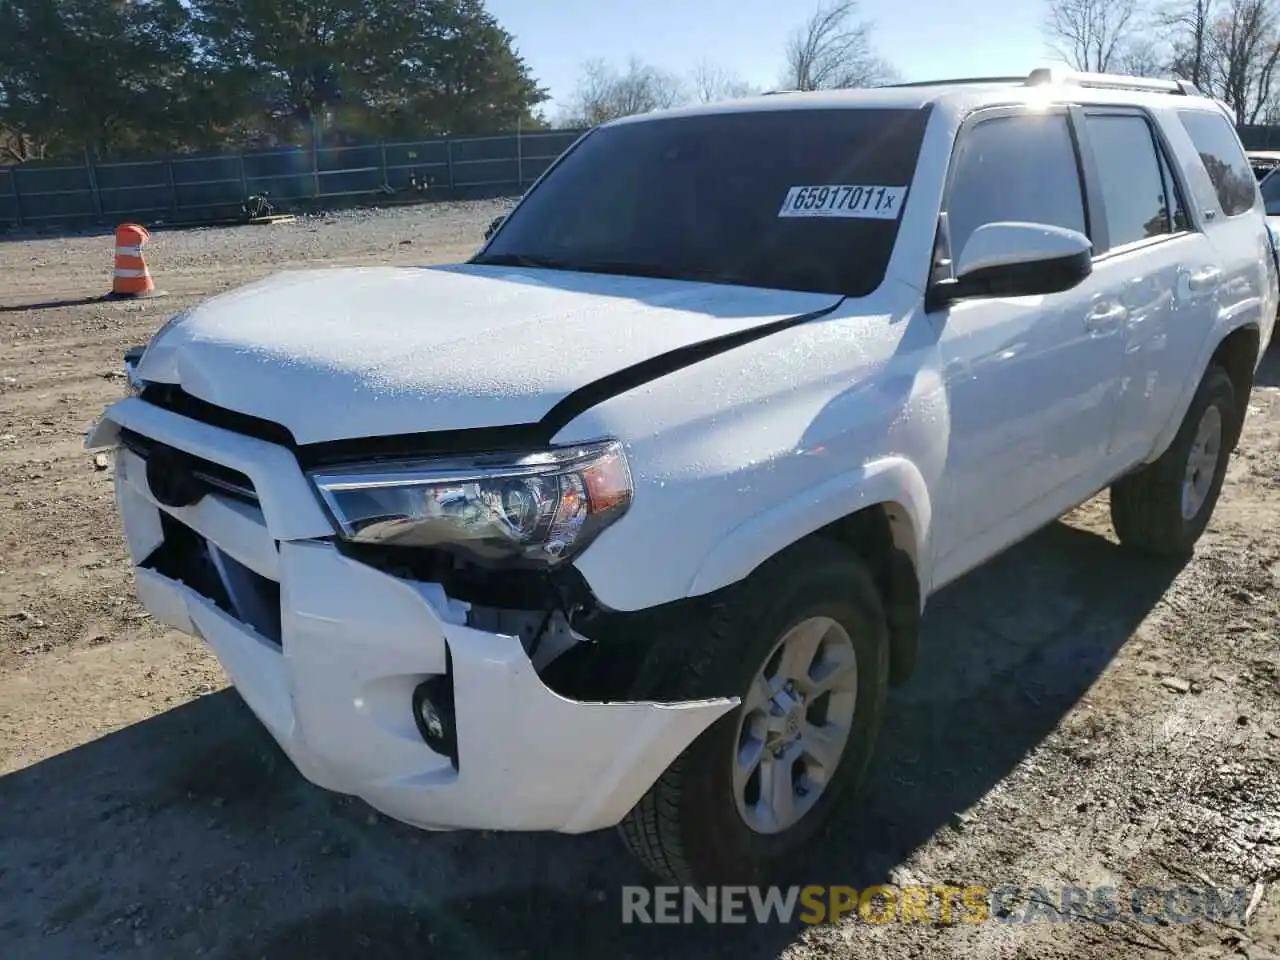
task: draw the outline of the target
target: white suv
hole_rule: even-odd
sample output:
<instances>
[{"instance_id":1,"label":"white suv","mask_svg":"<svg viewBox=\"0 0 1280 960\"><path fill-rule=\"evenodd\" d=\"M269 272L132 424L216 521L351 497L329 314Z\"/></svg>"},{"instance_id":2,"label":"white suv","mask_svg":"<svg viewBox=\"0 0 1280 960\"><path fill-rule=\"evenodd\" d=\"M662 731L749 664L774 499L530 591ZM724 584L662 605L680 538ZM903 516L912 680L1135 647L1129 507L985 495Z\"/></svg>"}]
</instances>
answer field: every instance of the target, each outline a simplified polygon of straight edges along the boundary
<instances>
[{"instance_id":1,"label":"white suv","mask_svg":"<svg viewBox=\"0 0 1280 960\"><path fill-rule=\"evenodd\" d=\"M158 620L208 641L246 702L308 779L421 827L582 832L615 826L649 867L679 882L750 878L809 841L868 767L888 689L912 672L923 603L931 593L1109 486L1116 533L1126 546L1186 556L1212 514L1277 308L1277 275L1257 184L1223 108L1183 84L1037 72L1029 77L771 97L631 118L586 133L532 188L466 265L337 269L286 273L205 302L166 324L136 363L136 394L109 407L87 444L117 447L116 491L142 600Z\"/></svg>"}]
</instances>

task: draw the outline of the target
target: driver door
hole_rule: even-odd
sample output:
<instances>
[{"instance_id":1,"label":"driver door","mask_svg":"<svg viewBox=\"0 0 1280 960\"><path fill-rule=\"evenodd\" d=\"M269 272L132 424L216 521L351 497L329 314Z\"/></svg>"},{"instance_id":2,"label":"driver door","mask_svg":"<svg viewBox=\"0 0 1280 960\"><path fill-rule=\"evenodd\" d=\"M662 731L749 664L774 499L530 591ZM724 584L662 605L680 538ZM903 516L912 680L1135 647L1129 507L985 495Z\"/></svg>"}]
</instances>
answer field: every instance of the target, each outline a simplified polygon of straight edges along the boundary
<instances>
[{"instance_id":1,"label":"driver door","mask_svg":"<svg viewBox=\"0 0 1280 960\"><path fill-rule=\"evenodd\" d=\"M935 570L938 584L952 579L1045 524L1107 482L1107 461L1124 357L1123 282L1113 270L1096 273L1066 292L1037 297L983 298L957 302L937 313L939 358L950 415L949 442L934 523ZM935 278L948 275L950 263L976 228L989 222L1012 221L1053 224L1092 236L1071 113L1061 110L1000 109L975 113L960 130L951 162Z\"/></svg>"}]
</instances>

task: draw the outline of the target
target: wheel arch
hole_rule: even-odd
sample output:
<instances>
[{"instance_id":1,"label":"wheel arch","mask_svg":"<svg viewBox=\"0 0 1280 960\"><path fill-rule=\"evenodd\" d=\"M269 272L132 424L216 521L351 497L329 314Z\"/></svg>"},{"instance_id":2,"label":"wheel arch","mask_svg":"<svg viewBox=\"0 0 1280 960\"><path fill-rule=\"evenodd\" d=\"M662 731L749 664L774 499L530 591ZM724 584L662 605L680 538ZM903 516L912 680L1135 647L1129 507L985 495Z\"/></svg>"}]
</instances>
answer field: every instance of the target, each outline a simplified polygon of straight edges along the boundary
<instances>
[{"instance_id":1,"label":"wheel arch","mask_svg":"<svg viewBox=\"0 0 1280 960\"><path fill-rule=\"evenodd\" d=\"M1215 349L1210 361L1222 367L1231 379L1239 408L1237 422L1233 424L1229 444L1233 450L1238 443L1247 411L1248 399L1252 389L1261 347L1261 332L1259 326L1247 325L1233 330L1224 337Z\"/></svg>"},{"instance_id":2,"label":"wheel arch","mask_svg":"<svg viewBox=\"0 0 1280 960\"><path fill-rule=\"evenodd\" d=\"M1191 369L1198 374L1193 378L1189 377L1176 404L1146 460L1147 464L1159 458L1173 442L1205 373L1213 363L1222 366L1230 377L1240 404L1240 421L1234 425L1231 440L1233 449L1238 442L1249 397L1260 356L1261 338L1260 325L1250 319L1222 329L1214 336L1206 338L1201 357Z\"/></svg>"},{"instance_id":3,"label":"wheel arch","mask_svg":"<svg viewBox=\"0 0 1280 960\"><path fill-rule=\"evenodd\" d=\"M738 527L718 543L704 559L687 591L690 596L709 594L747 578L761 563L813 537L838 540L853 549L868 565L884 598L891 639L890 681L897 686L911 674L917 658L919 622L927 589L927 546L931 511L927 485L918 468L903 457L881 459L795 496Z\"/></svg>"}]
</instances>

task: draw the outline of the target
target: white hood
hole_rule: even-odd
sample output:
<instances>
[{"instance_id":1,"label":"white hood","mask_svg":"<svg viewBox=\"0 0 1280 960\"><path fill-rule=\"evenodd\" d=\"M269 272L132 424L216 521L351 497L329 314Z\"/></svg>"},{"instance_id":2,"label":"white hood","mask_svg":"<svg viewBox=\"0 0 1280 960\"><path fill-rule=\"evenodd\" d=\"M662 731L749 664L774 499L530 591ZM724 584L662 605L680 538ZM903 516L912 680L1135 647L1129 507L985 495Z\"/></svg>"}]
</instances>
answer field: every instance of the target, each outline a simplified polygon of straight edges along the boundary
<instances>
[{"instance_id":1,"label":"white hood","mask_svg":"<svg viewBox=\"0 0 1280 960\"><path fill-rule=\"evenodd\" d=\"M474 266L335 269L284 273L212 299L188 311L156 336L138 367L142 380L180 385L185 392L213 404L284 425L301 444L353 438L534 423L570 392L656 355L832 306L839 297L667 280Z\"/></svg>"}]
</instances>

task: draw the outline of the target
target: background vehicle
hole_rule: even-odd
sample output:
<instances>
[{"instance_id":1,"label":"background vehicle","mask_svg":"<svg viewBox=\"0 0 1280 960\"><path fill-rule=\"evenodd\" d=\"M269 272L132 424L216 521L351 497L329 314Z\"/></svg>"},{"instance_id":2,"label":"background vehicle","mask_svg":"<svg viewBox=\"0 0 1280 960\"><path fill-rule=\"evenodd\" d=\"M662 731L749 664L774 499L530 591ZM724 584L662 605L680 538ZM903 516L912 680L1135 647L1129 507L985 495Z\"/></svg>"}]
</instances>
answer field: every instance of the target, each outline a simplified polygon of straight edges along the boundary
<instances>
[{"instance_id":1,"label":"background vehicle","mask_svg":"<svg viewBox=\"0 0 1280 960\"><path fill-rule=\"evenodd\" d=\"M587 133L542 177L466 265L418 270L329 270L278 276L200 305L159 332L135 367L141 393L112 406L88 443L120 446L116 490L144 602L159 620L207 639L249 704L307 777L421 827L583 831L620 824L628 845L660 875L693 883L754 876L805 847L861 777L872 754L889 684L906 681L915 662L918 618L929 595L1105 488L1121 543L1151 553L1187 557L1211 517L1280 296L1258 185L1226 114L1185 84L1037 71L1028 77L770 97L625 119Z\"/></svg>"},{"instance_id":2,"label":"background vehicle","mask_svg":"<svg viewBox=\"0 0 1280 960\"><path fill-rule=\"evenodd\" d=\"M1257 179L1261 181L1265 178L1280 165L1280 151L1262 150L1264 151L1248 151L1247 155L1251 166Z\"/></svg>"}]
</instances>

